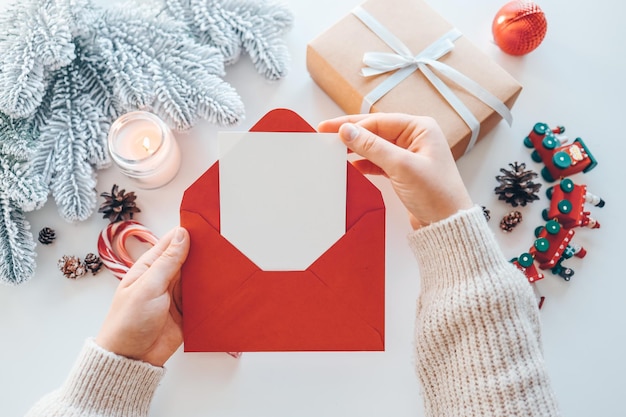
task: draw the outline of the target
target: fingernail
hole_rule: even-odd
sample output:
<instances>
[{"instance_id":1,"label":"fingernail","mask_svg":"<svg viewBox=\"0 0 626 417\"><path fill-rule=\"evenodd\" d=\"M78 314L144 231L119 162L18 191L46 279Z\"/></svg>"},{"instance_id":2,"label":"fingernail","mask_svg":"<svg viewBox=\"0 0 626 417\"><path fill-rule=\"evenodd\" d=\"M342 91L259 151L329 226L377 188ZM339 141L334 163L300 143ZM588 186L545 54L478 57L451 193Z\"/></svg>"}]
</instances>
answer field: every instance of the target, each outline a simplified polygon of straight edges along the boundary
<instances>
[{"instance_id":1,"label":"fingernail","mask_svg":"<svg viewBox=\"0 0 626 417\"><path fill-rule=\"evenodd\" d=\"M185 235L184 229L179 227L175 233L173 241L173 243L177 243L175 244L181 243L184 241Z\"/></svg>"},{"instance_id":2,"label":"fingernail","mask_svg":"<svg viewBox=\"0 0 626 417\"><path fill-rule=\"evenodd\" d=\"M345 134L343 135L346 141L350 141L354 140L358 136L360 132L359 130L354 124L350 123L347 123L342 126L342 130L344 130Z\"/></svg>"}]
</instances>

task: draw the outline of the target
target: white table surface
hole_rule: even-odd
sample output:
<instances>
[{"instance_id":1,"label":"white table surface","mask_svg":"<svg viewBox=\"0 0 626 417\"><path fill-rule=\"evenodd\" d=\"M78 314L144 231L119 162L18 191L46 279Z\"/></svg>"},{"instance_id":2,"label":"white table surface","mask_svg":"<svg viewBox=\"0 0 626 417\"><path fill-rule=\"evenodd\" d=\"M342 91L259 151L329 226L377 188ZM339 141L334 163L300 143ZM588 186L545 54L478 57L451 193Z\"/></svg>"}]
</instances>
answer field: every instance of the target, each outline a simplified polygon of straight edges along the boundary
<instances>
[{"instance_id":1,"label":"white table surface","mask_svg":"<svg viewBox=\"0 0 626 417\"><path fill-rule=\"evenodd\" d=\"M623 255L621 210L625 205L618 169L626 153L620 101L625 97L623 49L625 4L604 0L541 3L548 19L548 35L539 49L524 57L505 56L491 41L491 21L504 0L469 2L458 0L432 0L430 4L525 86L515 106L513 127L500 123L473 151L457 162L473 198L491 210L491 225L508 257L516 256L532 244L534 228L542 223L540 211L547 206L547 197L521 209L525 219L510 235L499 231L498 222L512 207L497 200L493 191L500 168L514 161L526 162L529 168L540 169L521 142L536 121L564 125L570 137L582 136L599 162L598 168L573 178L607 200L607 207L590 209L603 226L600 230L578 230L575 239L589 250L587 257L566 262L577 272L569 283L550 273L535 286L547 300L541 312L545 358L564 416L626 415L623 393L626 360L623 355L626 281L619 260ZM168 372L155 396L151 416L421 416L424 410L413 368L412 339L416 296L419 288L418 268L404 240L410 230L404 210L384 179L372 178L385 197L387 213L386 352L359 353L246 353L239 361L220 353L192 354L177 352L167 364ZM87 221L74 225L62 221L52 200L43 209L27 215L35 235L44 225L56 229L58 237L51 246L38 245L37 274L29 283L16 287L0 286L0 415L21 416L34 401L62 383L86 337L96 335L118 282L108 271L74 281L63 278L55 263L63 254L83 256L87 251L96 252L96 238L107 222L96 213ZM296 23L286 37L292 55L291 74L279 83L269 83L256 74L247 58L228 68L227 80L237 89L246 105L246 120L233 130L247 130L266 112L279 106L294 109L312 124L344 113L312 82L305 68L305 45L358 4L359 0L289 1ZM184 189L216 160L216 126L202 122L187 135L178 135L184 160L180 174L166 187L152 191L138 190L114 168L99 172L98 192L109 191L112 184L136 191L142 212L136 217L159 236L178 223L178 207Z\"/></svg>"}]
</instances>

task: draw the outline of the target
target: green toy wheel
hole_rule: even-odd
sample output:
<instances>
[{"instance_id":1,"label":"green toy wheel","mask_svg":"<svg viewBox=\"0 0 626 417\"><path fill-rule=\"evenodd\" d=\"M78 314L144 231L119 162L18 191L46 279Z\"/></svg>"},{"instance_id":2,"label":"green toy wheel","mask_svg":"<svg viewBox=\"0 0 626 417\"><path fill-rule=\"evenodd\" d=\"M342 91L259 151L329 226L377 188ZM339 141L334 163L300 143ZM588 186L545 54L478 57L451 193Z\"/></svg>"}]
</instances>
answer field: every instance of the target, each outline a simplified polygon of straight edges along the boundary
<instances>
[{"instance_id":1,"label":"green toy wheel","mask_svg":"<svg viewBox=\"0 0 626 417\"><path fill-rule=\"evenodd\" d=\"M535 240L534 245L535 249L540 252L545 252L548 250L550 245L548 240L545 238L539 238Z\"/></svg>"},{"instance_id":2,"label":"green toy wheel","mask_svg":"<svg viewBox=\"0 0 626 417\"><path fill-rule=\"evenodd\" d=\"M535 150L531 153L531 157L534 162L538 162L538 163L542 161L542 159L539 153Z\"/></svg>"},{"instance_id":3,"label":"green toy wheel","mask_svg":"<svg viewBox=\"0 0 626 417\"><path fill-rule=\"evenodd\" d=\"M542 135L546 134L549 130L549 128L547 124L543 123L536 123L533 128L533 130L536 134L541 135Z\"/></svg>"},{"instance_id":4,"label":"green toy wheel","mask_svg":"<svg viewBox=\"0 0 626 417\"><path fill-rule=\"evenodd\" d=\"M556 152L553 156L553 162L556 167L561 169L565 169L569 167L571 165L572 161L570 156L565 152L559 151L561 152Z\"/></svg>"},{"instance_id":5,"label":"green toy wheel","mask_svg":"<svg viewBox=\"0 0 626 417\"><path fill-rule=\"evenodd\" d=\"M550 187L546 189L546 195L548 199L552 199L553 191L554 191L554 187Z\"/></svg>"},{"instance_id":6,"label":"green toy wheel","mask_svg":"<svg viewBox=\"0 0 626 417\"><path fill-rule=\"evenodd\" d=\"M532 148L535 146L530 138L531 137L526 136L524 139L523 144L528 148Z\"/></svg>"},{"instance_id":7,"label":"green toy wheel","mask_svg":"<svg viewBox=\"0 0 626 417\"><path fill-rule=\"evenodd\" d=\"M548 182L554 182L555 180L554 178L546 167L544 167L543 169L542 167L541 173L542 177Z\"/></svg>"},{"instance_id":8,"label":"green toy wheel","mask_svg":"<svg viewBox=\"0 0 626 417\"><path fill-rule=\"evenodd\" d=\"M561 227L559 223L555 220L551 220L546 223L546 231L550 234L554 235L558 233L559 232Z\"/></svg>"},{"instance_id":9,"label":"green toy wheel","mask_svg":"<svg viewBox=\"0 0 626 417\"><path fill-rule=\"evenodd\" d=\"M544 137L542 141L542 146L546 149L551 150L555 148L556 148L559 143L554 136L549 135L549 136Z\"/></svg>"},{"instance_id":10,"label":"green toy wheel","mask_svg":"<svg viewBox=\"0 0 626 417\"><path fill-rule=\"evenodd\" d=\"M572 180L568 178L565 179L563 179L560 184L560 187L562 191L568 193L574 190L574 184Z\"/></svg>"},{"instance_id":11,"label":"green toy wheel","mask_svg":"<svg viewBox=\"0 0 626 417\"><path fill-rule=\"evenodd\" d=\"M538 237L541 233L544 228L544 226L539 226L535 228L534 233L535 237Z\"/></svg>"},{"instance_id":12,"label":"green toy wheel","mask_svg":"<svg viewBox=\"0 0 626 417\"><path fill-rule=\"evenodd\" d=\"M533 264L533 257L528 253L523 253L518 257L518 262L522 267L526 268Z\"/></svg>"},{"instance_id":13,"label":"green toy wheel","mask_svg":"<svg viewBox=\"0 0 626 417\"><path fill-rule=\"evenodd\" d=\"M558 202L557 207L560 212L564 214L567 214L571 212L573 207L572 208L572 203L568 200L565 200L565 199Z\"/></svg>"},{"instance_id":14,"label":"green toy wheel","mask_svg":"<svg viewBox=\"0 0 626 417\"><path fill-rule=\"evenodd\" d=\"M549 215L549 213L548 209L543 209L542 212L542 216L545 221L548 221L550 219L548 213Z\"/></svg>"}]
</instances>

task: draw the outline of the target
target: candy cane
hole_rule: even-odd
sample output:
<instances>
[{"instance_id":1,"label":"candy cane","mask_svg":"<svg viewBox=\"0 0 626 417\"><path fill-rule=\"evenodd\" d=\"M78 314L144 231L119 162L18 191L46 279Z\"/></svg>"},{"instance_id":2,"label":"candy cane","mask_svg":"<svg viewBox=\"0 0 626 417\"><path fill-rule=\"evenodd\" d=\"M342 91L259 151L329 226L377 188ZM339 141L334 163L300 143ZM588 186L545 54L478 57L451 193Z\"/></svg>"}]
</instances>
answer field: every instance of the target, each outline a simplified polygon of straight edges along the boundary
<instances>
[{"instance_id":1,"label":"candy cane","mask_svg":"<svg viewBox=\"0 0 626 417\"><path fill-rule=\"evenodd\" d=\"M118 279L122 279L135 262L126 249L126 242L131 236L142 242L150 244L154 246L157 243L158 239L152 232L140 223L132 220L110 223L101 233L98 240L98 251L103 263Z\"/></svg>"}]
</instances>

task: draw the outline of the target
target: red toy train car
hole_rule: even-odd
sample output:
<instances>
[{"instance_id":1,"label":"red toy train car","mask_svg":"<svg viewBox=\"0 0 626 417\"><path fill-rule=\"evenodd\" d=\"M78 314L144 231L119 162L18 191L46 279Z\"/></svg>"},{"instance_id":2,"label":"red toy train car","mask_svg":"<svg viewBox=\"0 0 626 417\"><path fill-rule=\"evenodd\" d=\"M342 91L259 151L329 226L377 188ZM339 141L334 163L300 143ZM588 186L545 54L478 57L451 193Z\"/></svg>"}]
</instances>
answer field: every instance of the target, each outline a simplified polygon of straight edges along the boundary
<instances>
[{"instance_id":1,"label":"red toy train car","mask_svg":"<svg viewBox=\"0 0 626 417\"><path fill-rule=\"evenodd\" d=\"M535 148L531 155L532 159L536 162L542 162L545 166L541 171L541 175L546 181L551 182L581 172L588 172L596 166L597 162L581 138L577 138L571 143L567 143L567 139L559 137L566 129L561 126L551 130L548 125L544 123L536 123L530 133L524 140L524 145L529 148Z\"/></svg>"},{"instance_id":2,"label":"red toy train car","mask_svg":"<svg viewBox=\"0 0 626 417\"><path fill-rule=\"evenodd\" d=\"M574 232L572 229L567 229L563 227L555 220L550 220L543 226L538 227L535 232L536 239L529 251L511 260L526 276L531 283L543 278L543 276L534 266L535 261L541 270L550 270L553 274L558 275L567 281L574 275L574 271L570 268L562 265L563 261L574 256L582 259L586 254L586 250L582 247L571 242Z\"/></svg>"},{"instance_id":3,"label":"red toy train car","mask_svg":"<svg viewBox=\"0 0 626 417\"><path fill-rule=\"evenodd\" d=\"M551 200L550 207L543 210L542 215L545 221L556 219L565 228L570 229L574 227L587 227L595 229L600 227L599 222L590 216L590 212L585 210L585 203L591 203L598 207L602 207L606 204L603 199L595 195L588 192L586 185L580 185L576 184L570 179L567 178L560 181L559 185L548 188L546 192L547 197Z\"/></svg>"}]
</instances>

